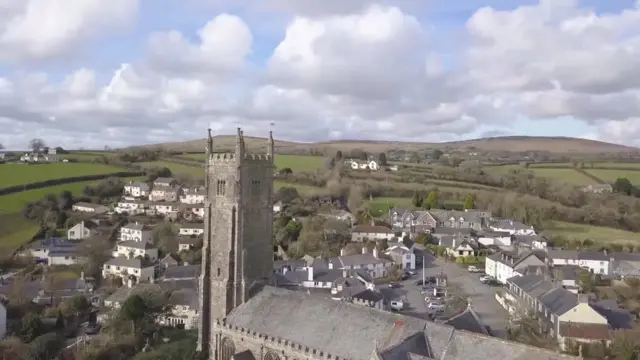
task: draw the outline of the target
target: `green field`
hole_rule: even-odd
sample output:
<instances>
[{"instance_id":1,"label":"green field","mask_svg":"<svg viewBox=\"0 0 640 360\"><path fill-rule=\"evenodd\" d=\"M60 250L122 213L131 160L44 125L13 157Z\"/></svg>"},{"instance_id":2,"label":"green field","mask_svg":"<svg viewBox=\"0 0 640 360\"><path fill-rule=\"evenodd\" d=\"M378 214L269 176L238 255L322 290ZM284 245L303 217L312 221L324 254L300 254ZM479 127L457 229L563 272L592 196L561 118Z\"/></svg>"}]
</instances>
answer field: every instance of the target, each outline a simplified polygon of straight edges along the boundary
<instances>
[{"instance_id":1,"label":"green field","mask_svg":"<svg viewBox=\"0 0 640 360\"><path fill-rule=\"evenodd\" d=\"M275 161L275 165L277 169L289 168L296 172L296 171L307 172L314 172L319 169L323 169L325 165L325 158L320 156L290 155L284 155L276 154ZM181 156L184 157L200 161L205 161L205 154L185 154Z\"/></svg>"},{"instance_id":2,"label":"green field","mask_svg":"<svg viewBox=\"0 0 640 360\"><path fill-rule=\"evenodd\" d=\"M569 239L578 240L583 241L581 240L589 239L596 243L600 243L604 244L611 243L617 243L621 244L626 243L630 243L637 244L640 240L640 233L637 233L611 228L561 222L554 222L542 232L543 235L556 236L563 236Z\"/></svg>"},{"instance_id":3,"label":"green field","mask_svg":"<svg viewBox=\"0 0 640 360\"><path fill-rule=\"evenodd\" d=\"M28 165L24 164L4 164L0 165L0 188L55 179L77 176L81 176L105 174L126 171L122 168L101 164L77 163L55 163L51 164Z\"/></svg>"},{"instance_id":4,"label":"green field","mask_svg":"<svg viewBox=\"0 0 640 360\"><path fill-rule=\"evenodd\" d=\"M542 168L535 168L531 169L537 177L541 177L549 179L554 181L566 183L574 185L585 185L596 184L597 182L585 175L572 169L568 169L560 168L556 169Z\"/></svg>"},{"instance_id":5,"label":"green field","mask_svg":"<svg viewBox=\"0 0 640 360\"><path fill-rule=\"evenodd\" d=\"M29 190L11 194L0 197L0 213L10 213L19 212L24 208L27 203L43 199L49 194L54 194L58 195L64 191L70 191L75 195L81 194L84 188L89 185L94 185L100 181L89 181L52 186L39 189Z\"/></svg>"},{"instance_id":6,"label":"green field","mask_svg":"<svg viewBox=\"0 0 640 360\"><path fill-rule=\"evenodd\" d=\"M59 154L58 157L64 159L83 161L90 161L97 158L104 156L113 155L113 153L106 153L108 152L101 153L77 152L73 152L69 154Z\"/></svg>"},{"instance_id":7,"label":"green field","mask_svg":"<svg viewBox=\"0 0 640 360\"><path fill-rule=\"evenodd\" d=\"M504 165L500 166L487 166L483 167L483 169L486 173L494 175L500 175L507 174L509 171L517 169L525 170L527 169L522 166L518 165Z\"/></svg>"},{"instance_id":8,"label":"green field","mask_svg":"<svg viewBox=\"0 0 640 360\"><path fill-rule=\"evenodd\" d=\"M541 167L548 167L567 168L572 168L574 164L570 163L532 163L534 164L530 164L531 169L532 168Z\"/></svg>"},{"instance_id":9,"label":"green field","mask_svg":"<svg viewBox=\"0 0 640 360\"><path fill-rule=\"evenodd\" d=\"M31 222L26 219L19 213L7 214L0 214L0 229L2 229L0 235L0 254L10 254L20 246L31 239L39 230L39 226L35 223Z\"/></svg>"},{"instance_id":10,"label":"green field","mask_svg":"<svg viewBox=\"0 0 640 360\"><path fill-rule=\"evenodd\" d=\"M599 178L604 181L609 183L613 183L619 178L626 177L632 184L636 185L640 185L640 171L618 170L590 169L586 168L585 171Z\"/></svg>"},{"instance_id":11,"label":"green field","mask_svg":"<svg viewBox=\"0 0 640 360\"><path fill-rule=\"evenodd\" d=\"M624 168L633 168L639 170L640 170L640 163L635 162L631 163L619 162L600 162L588 163L589 162L585 163L585 170L587 170L591 167L591 163L594 167L607 168L615 169Z\"/></svg>"}]
</instances>

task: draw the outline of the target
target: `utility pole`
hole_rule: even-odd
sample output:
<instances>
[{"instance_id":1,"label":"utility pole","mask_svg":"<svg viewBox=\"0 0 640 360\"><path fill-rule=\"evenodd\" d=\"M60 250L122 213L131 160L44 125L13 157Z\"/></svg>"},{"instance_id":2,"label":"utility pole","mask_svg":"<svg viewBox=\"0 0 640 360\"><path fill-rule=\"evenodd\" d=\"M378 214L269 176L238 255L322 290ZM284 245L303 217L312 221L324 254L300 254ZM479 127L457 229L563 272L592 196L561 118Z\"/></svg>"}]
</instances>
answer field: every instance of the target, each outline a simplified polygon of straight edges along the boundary
<instances>
[{"instance_id":1,"label":"utility pole","mask_svg":"<svg viewBox=\"0 0 640 360\"><path fill-rule=\"evenodd\" d=\"M423 261L422 268L423 266L422 273L422 286L423 286L427 285L425 283L425 255L421 256L423 257Z\"/></svg>"}]
</instances>

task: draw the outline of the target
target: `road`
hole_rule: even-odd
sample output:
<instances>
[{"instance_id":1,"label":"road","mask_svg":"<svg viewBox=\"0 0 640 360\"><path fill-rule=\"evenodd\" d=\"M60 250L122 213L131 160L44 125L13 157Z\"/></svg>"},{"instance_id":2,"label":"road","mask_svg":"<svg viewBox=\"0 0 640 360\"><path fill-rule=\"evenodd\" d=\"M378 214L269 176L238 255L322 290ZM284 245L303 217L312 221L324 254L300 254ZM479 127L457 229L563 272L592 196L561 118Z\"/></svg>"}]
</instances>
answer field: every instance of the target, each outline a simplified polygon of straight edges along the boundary
<instances>
[{"instance_id":1,"label":"road","mask_svg":"<svg viewBox=\"0 0 640 360\"><path fill-rule=\"evenodd\" d=\"M480 275L470 273L460 266L454 263L446 263L440 259L436 259L426 254L425 259L425 276L435 276L443 272L447 275L449 282L461 290L471 303L475 311L481 319L485 326L489 327L493 336L504 338L506 337L505 327L508 319L508 313L495 301L495 294L496 288L482 284L479 280ZM420 287L415 285L416 281L422 279L422 269L418 269L411 278L400 283L400 287L395 289L382 288L381 292L389 299L401 299L406 302L405 309L401 312L408 315L428 320L427 307Z\"/></svg>"}]
</instances>

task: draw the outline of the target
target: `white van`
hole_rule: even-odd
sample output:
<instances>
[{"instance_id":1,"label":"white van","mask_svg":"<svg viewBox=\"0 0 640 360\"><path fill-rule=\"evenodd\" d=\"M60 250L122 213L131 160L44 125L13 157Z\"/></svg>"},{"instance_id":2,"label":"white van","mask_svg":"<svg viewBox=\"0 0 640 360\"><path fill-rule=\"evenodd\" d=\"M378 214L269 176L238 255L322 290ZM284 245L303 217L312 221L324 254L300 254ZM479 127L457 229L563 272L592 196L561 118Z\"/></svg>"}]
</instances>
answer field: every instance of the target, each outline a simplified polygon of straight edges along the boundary
<instances>
[{"instance_id":1,"label":"white van","mask_svg":"<svg viewBox=\"0 0 640 360\"><path fill-rule=\"evenodd\" d=\"M396 310L402 310L404 306L403 301L399 300L393 300L395 301L391 301L390 305L391 309Z\"/></svg>"}]
</instances>

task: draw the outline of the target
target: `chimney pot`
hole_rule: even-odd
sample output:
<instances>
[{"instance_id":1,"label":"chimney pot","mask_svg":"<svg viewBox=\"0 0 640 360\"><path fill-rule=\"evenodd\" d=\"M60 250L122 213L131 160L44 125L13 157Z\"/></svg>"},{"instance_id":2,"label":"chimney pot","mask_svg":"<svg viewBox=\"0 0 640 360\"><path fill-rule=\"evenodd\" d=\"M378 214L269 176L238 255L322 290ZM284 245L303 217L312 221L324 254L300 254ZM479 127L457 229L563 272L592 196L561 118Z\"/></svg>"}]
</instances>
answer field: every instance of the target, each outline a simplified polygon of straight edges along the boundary
<instances>
[{"instance_id":1,"label":"chimney pot","mask_svg":"<svg viewBox=\"0 0 640 360\"><path fill-rule=\"evenodd\" d=\"M366 245L363 244L363 246L361 252L362 254L366 254L368 250L366 246Z\"/></svg>"},{"instance_id":2,"label":"chimney pot","mask_svg":"<svg viewBox=\"0 0 640 360\"><path fill-rule=\"evenodd\" d=\"M328 267L330 270L333 269L333 262L329 261L328 263Z\"/></svg>"}]
</instances>

